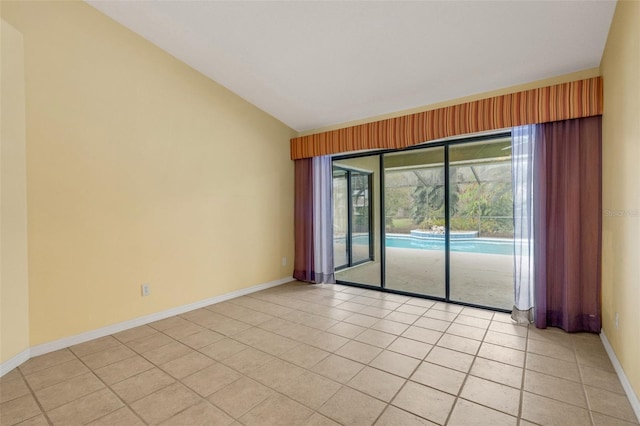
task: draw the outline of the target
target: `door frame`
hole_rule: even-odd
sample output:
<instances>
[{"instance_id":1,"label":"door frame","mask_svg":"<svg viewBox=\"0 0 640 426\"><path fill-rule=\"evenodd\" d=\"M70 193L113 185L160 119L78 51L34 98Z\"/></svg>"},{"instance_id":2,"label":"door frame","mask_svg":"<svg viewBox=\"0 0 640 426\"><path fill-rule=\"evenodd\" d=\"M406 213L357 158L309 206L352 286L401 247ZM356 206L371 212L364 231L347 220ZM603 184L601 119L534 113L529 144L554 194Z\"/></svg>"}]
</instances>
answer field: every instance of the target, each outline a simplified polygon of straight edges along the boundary
<instances>
[{"instance_id":1,"label":"door frame","mask_svg":"<svg viewBox=\"0 0 640 426\"><path fill-rule=\"evenodd\" d=\"M504 130L480 135L434 141L401 149L392 149L362 152L363 153L336 155L332 157L332 167L345 168L341 166L333 166L333 162L343 160L362 157L379 156L380 171L378 178L380 182L380 212L384 216L385 207L384 154L410 151L431 148L444 147L444 186L445 192L444 197L445 219L445 298L387 288L385 284L386 264L386 237L385 220L380 220L379 238L381 251L380 256L381 261L380 274L380 286L337 280L335 281L340 284L407 296L439 301L464 306L474 307L499 312L510 313L511 310L454 300L450 299L451 290L450 285L451 272L450 265L450 182L449 147L457 145L486 141L500 138L511 137L511 130ZM372 248L374 243L370 240L370 259L350 266L355 266L373 260ZM373 195L371 189L369 207L372 211ZM370 212L370 227L373 227L373 219ZM369 186L373 187L371 173ZM347 267L335 268L336 272ZM374 234L372 229L370 235Z\"/></svg>"},{"instance_id":2,"label":"door frame","mask_svg":"<svg viewBox=\"0 0 640 426\"><path fill-rule=\"evenodd\" d=\"M345 240L347 255L347 263L334 268L337 271L366 263L374 259L374 241L375 235L373 223L373 172L359 169L346 167L343 165L334 165L332 157L332 180L333 178L333 171L337 169L346 173L347 187L347 231L345 236ZM353 231L353 205L352 182L352 176L354 173L366 176L367 186L368 208L368 233L369 237L368 258L353 263L353 243L352 239ZM331 188L333 189L333 180Z\"/></svg>"}]
</instances>

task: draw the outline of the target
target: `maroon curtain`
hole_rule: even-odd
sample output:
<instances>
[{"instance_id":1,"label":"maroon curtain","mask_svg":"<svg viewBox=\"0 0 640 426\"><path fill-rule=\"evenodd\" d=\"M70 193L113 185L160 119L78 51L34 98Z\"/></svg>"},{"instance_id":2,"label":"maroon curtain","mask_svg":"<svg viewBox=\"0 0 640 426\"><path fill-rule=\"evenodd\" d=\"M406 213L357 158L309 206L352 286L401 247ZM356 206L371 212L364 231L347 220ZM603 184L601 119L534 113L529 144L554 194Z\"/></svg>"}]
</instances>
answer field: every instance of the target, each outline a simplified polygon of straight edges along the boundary
<instances>
[{"instance_id":1,"label":"maroon curtain","mask_svg":"<svg viewBox=\"0 0 640 426\"><path fill-rule=\"evenodd\" d=\"M556 326L570 332L586 331L599 333L601 329L601 116L540 124L536 142L534 188L536 201L534 209L535 273L536 327Z\"/></svg>"},{"instance_id":2,"label":"maroon curtain","mask_svg":"<svg viewBox=\"0 0 640 426\"><path fill-rule=\"evenodd\" d=\"M294 271L294 278L301 281L314 282L314 252L313 229L313 189L312 158L295 160L294 219L295 248Z\"/></svg>"}]
</instances>

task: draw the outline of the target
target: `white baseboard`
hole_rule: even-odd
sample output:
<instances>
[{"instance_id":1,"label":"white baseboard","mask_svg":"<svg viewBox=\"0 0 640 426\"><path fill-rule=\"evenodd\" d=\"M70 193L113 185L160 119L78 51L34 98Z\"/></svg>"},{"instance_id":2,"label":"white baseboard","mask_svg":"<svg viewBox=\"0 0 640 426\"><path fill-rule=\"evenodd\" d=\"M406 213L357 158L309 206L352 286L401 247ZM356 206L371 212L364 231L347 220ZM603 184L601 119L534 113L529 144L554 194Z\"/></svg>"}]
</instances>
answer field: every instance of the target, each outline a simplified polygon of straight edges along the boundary
<instances>
[{"instance_id":1,"label":"white baseboard","mask_svg":"<svg viewBox=\"0 0 640 426\"><path fill-rule=\"evenodd\" d=\"M30 350L29 348L14 356L8 360L0 364L0 377L1 377L28 360L30 357Z\"/></svg>"},{"instance_id":2,"label":"white baseboard","mask_svg":"<svg viewBox=\"0 0 640 426\"><path fill-rule=\"evenodd\" d=\"M0 377L29 359L29 358L48 353L91 340L150 323L214 304L263 290L283 284L295 280L291 277L286 277L277 280L257 285L196 302L176 307L163 311L126 321L60 339L31 347L7 361L0 364Z\"/></svg>"},{"instance_id":3,"label":"white baseboard","mask_svg":"<svg viewBox=\"0 0 640 426\"><path fill-rule=\"evenodd\" d=\"M638 421L640 421L640 401L629 381L613 349L604 332L601 329L600 337L604 347L610 359L619 378L623 388L627 396Z\"/></svg>"}]
</instances>

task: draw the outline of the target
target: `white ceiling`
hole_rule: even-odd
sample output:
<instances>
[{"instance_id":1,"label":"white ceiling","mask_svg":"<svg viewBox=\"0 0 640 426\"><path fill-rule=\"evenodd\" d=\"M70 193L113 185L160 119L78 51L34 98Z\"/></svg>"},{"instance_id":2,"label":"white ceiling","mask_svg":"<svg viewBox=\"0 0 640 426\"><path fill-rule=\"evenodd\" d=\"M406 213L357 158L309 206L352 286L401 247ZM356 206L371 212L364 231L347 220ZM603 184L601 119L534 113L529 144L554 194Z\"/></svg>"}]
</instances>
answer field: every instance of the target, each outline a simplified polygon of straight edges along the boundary
<instances>
[{"instance_id":1,"label":"white ceiling","mask_svg":"<svg viewBox=\"0 0 640 426\"><path fill-rule=\"evenodd\" d=\"M173 1L87 0L91 5L194 68L298 131L308 130L425 105L599 66L616 1L423 1L415 2L387 1L332 2L318 1L249 2L245 1Z\"/></svg>"}]
</instances>

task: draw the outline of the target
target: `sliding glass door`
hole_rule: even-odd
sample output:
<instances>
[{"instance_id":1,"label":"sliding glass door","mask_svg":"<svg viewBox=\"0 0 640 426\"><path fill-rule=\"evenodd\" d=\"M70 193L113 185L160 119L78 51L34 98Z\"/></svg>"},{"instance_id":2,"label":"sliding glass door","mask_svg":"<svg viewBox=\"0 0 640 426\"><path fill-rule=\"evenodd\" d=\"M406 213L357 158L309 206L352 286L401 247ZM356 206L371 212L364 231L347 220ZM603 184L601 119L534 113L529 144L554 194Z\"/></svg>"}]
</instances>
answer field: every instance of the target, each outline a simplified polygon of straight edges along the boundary
<instances>
[{"instance_id":1,"label":"sliding glass door","mask_svg":"<svg viewBox=\"0 0 640 426\"><path fill-rule=\"evenodd\" d=\"M453 145L449 147L449 218L450 227L450 300L455 301L503 309L511 309L513 305L513 235L513 205L511 171L511 137L494 140Z\"/></svg>"},{"instance_id":2,"label":"sliding glass door","mask_svg":"<svg viewBox=\"0 0 640 426\"><path fill-rule=\"evenodd\" d=\"M334 259L336 279L361 284L379 286L381 282L380 272L381 268L380 243L374 231L379 229L380 205L379 197L374 196L379 190L379 155L370 156L337 161L333 162L333 179Z\"/></svg>"},{"instance_id":3,"label":"sliding glass door","mask_svg":"<svg viewBox=\"0 0 640 426\"><path fill-rule=\"evenodd\" d=\"M391 289L441 298L446 297L445 222L445 178L444 147L436 147L384 155L385 257L385 287Z\"/></svg>"},{"instance_id":4,"label":"sliding glass door","mask_svg":"<svg viewBox=\"0 0 640 426\"><path fill-rule=\"evenodd\" d=\"M371 173L334 167L333 172L333 217L334 227L333 231L334 245L334 266L338 269L355 265L372 260L373 247L370 197L371 179Z\"/></svg>"},{"instance_id":5,"label":"sliding glass door","mask_svg":"<svg viewBox=\"0 0 640 426\"><path fill-rule=\"evenodd\" d=\"M509 133L498 136L441 142L426 148L417 148L334 161L334 245L336 260L336 278L342 282L381 286L389 290L466 304L508 310L513 306L513 208L511 174L511 139Z\"/></svg>"}]
</instances>

